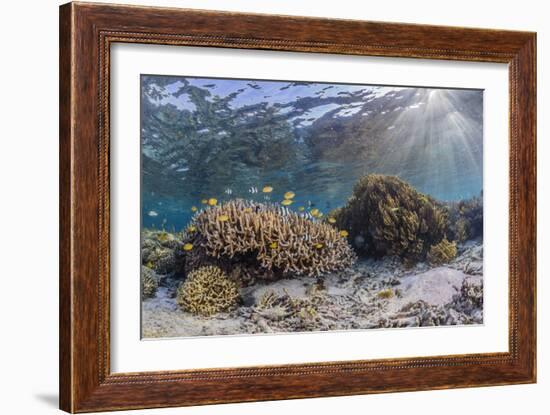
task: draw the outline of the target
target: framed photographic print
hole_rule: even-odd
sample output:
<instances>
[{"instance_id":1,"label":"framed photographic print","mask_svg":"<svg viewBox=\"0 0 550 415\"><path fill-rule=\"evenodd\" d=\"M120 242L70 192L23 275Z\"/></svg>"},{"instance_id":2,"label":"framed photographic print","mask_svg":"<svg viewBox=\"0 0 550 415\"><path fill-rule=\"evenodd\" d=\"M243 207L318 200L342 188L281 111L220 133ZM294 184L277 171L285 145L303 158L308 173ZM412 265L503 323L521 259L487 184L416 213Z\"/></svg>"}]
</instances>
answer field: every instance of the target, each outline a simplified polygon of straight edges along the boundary
<instances>
[{"instance_id":1,"label":"framed photographic print","mask_svg":"<svg viewBox=\"0 0 550 415\"><path fill-rule=\"evenodd\" d=\"M525 383L536 382L535 232L536 42L535 33L98 4L70 3L60 7L60 407L68 413Z\"/></svg>"}]
</instances>

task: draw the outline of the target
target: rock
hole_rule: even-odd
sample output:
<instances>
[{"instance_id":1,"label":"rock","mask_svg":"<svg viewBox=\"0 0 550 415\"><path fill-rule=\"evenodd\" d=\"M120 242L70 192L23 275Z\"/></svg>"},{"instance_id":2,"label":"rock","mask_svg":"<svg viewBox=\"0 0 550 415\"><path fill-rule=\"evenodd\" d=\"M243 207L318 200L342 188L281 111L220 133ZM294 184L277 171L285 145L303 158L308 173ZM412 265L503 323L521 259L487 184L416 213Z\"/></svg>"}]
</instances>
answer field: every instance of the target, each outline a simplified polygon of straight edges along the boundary
<instances>
[{"instance_id":1,"label":"rock","mask_svg":"<svg viewBox=\"0 0 550 415\"><path fill-rule=\"evenodd\" d=\"M463 272L453 269L445 267L437 267L423 273L410 275L402 278L400 288L401 297L399 300L402 305L409 303L415 303L419 301L423 301L429 304L437 306L442 306L452 301L453 296L457 294L466 276Z\"/></svg>"}]
</instances>

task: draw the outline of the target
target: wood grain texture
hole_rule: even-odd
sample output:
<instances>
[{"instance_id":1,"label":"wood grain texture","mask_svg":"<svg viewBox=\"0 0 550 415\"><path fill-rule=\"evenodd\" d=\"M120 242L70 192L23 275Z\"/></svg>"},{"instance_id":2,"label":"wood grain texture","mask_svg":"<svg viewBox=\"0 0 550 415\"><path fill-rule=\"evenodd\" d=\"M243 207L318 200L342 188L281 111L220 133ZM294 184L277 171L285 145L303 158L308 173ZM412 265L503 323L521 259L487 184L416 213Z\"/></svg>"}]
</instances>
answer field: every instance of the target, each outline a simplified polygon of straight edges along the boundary
<instances>
[{"instance_id":1,"label":"wood grain texture","mask_svg":"<svg viewBox=\"0 0 550 415\"><path fill-rule=\"evenodd\" d=\"M60 407L67 412L79 412L328 396L534 382L536 377L535 271L536 267L536 159L536 37L534 33L417 25L263 15L80 3L68 3L60 8ZM509 63L510 75L510 313L509 352L420 358L296 364L292 365L121 374L110 372L109 313L109 146L109 91L110 45L117 42L159 44L290 51Z\"/></svg>"}]
</instances>

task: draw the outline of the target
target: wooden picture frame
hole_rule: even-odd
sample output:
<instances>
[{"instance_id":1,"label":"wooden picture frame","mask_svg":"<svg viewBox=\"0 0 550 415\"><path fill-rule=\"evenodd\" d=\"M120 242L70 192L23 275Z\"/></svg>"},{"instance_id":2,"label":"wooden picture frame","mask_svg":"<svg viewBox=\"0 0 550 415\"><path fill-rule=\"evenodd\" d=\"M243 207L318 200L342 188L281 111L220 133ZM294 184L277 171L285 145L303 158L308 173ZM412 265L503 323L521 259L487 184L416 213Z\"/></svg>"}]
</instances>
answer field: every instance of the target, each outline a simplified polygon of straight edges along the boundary
<instances>
[{"instance_id":1,"label":"wooden picture frame","mask_svg":"<svg viewBox=\"0 0 550 415\"><path fill-rule=\"evenodd\" d=\"M83 412L329 396L528 383L536 380L536 91L536 34L525 32L265 15L100 4L70 3L60 7L60 408L69 412ZM504 63L509 64L510 145L509 230L509 352L398 359L292 364L276 366L135 373L110 373L109 202L109 90L110 46L117 42L129 43L202 46L225 48L252 49Z\"/></svg>"}]
</instances>

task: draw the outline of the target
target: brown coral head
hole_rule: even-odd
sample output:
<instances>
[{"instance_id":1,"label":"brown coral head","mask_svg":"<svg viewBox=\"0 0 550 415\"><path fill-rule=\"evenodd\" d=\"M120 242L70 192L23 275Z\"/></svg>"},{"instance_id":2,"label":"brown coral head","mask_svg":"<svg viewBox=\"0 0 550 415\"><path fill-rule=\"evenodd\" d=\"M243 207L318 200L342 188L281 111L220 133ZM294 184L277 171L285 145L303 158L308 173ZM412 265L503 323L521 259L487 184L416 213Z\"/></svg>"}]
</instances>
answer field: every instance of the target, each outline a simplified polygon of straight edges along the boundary
<instances>
[{"instance_id":1,"label":"brown coral head","mask_svg":"<svg viewBox=\"0 0 550 415\"><path fill-rule=\"evenodd\" d=\"M350 239L364 241L358 249L362 253L368 256L398 255L408 261L415 262L424 258L430 246L440 241L445 234L448 227L448 215L446 209L430 197L419 192L407 183L397 177L374 174L370 174L359 179L354 188L353 193L345 206L332 212L338 226L349 231Z\"/></svg>"},{"instance_id":2,"label":"brown coral head","mask_svg":"<svg viewBox=\"0 0 550 415\"><path fill-rule=\"evenodd\" d=\"M240 298L237 285L227 277L219 267L213 266L205 266L192 271L184 282L178 287L176 300L183 310L196 314L207 316L220 312L228 311L236 307Z\"/></svg>"},{"instance_id":3,"label":"brown coral head","mask_svg":"<svg viewBox=\"0 0 550 415\"><path fill-rule=\"evenodd\" d=\"M201 246L209 257L221 259L227 258L231 259L245 256L254 258L262 269L276 272L283 276L296 275L317 276L325 273L343 269L351 265L355 259L355 255L347 240L338 234L338 229L324 222L310 220L306 216L292 211L287 208L271 204L265 204L237 199L205 210L195 217L193 225L198 230L195 239L199 238Z\"/></svg>"}]
</instances>

